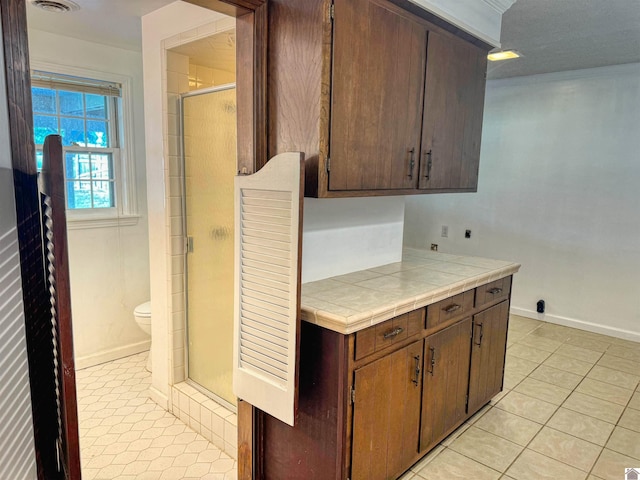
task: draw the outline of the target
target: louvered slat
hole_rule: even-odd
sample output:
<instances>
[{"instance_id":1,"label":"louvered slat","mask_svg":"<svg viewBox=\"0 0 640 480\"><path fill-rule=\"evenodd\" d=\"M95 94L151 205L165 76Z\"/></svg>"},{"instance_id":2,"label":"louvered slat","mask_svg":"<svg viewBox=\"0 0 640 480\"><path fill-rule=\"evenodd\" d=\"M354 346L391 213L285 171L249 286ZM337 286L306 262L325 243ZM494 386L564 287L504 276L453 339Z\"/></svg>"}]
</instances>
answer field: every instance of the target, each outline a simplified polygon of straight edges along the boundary
<instances>
[{"instance_id":1,"label":"louvered slat","mask_svg":"<svg viewBox=\"0 0 640 480\"><path fill-rule=\"evenodd\" d=\"M280 154L268 162L262 170L252 176L236 177L236 237L234 361L234 391L237 396L290 425L294 425L296 398L296 368L298 345L300 267L299 262L300 239L301 177L303 170L301 154Z\"/></svg>"}]
</instances>

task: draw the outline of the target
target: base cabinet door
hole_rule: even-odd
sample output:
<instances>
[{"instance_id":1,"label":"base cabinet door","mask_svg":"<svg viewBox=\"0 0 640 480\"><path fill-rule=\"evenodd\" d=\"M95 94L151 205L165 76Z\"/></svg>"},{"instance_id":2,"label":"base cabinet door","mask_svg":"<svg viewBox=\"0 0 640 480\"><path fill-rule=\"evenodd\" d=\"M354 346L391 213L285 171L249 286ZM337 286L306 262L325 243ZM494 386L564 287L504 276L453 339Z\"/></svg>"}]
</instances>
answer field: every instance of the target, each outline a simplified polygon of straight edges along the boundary
<instances>
[{"instance_id":1,"label":"base cabinet door","mask_svg":"<svg viewBox=\"0 0 640 480\"><path fill-rule=\"evenodd\" d=\"M420 418L420 403L422 388L422 365L423 339L416 342L355 371L355 398L353 415L352 480L384 480L394 478L408 468L417 455Z\"/></svg>"},{"instance_id":2,"label":"base cabinet door","mask_svg":"<svg viewBox=\"0 0 640 480\"><path fill-rule=\"evenodd\" d=\"M509 309L509 301L504 301L478 314L473 316L473 331L469 388L469 396L468 409L470 415L485 404L493 397L502 390Z\"/></svg>"},{"instance_id":3,"label":"base cabinet door","mask_svg":"<svg viewBox=\"0 0 640 480\"><path fill-rule=\"evenodd\" d=\"M449 431L454 426L465 418L466 412L466 399L468 383L471 327L471 318L467 318L435 334L428 336L425 340L423 387L422 421L420 441L420 452L428 450L441 440Z\"/></svg>"}]
</instances>

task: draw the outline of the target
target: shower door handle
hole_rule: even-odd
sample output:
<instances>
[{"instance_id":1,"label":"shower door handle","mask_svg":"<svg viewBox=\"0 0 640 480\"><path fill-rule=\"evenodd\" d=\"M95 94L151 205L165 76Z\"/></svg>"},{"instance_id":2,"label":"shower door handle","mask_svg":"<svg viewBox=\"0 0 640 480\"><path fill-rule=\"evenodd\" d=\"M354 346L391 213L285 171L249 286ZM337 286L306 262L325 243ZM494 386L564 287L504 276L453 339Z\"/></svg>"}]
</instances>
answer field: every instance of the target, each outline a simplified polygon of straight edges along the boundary
<instances>
[{"instance_id":1,"label":"shower door handle","mask_svg":"<svg viewBox=\"0 0 640 480\"><path fill-rule=\"evenodd\" d=\"M187 236L185 240L186 252L189 253L193 253L194 249L194 240L192 236Z\"/></svg>"}]
</instances>

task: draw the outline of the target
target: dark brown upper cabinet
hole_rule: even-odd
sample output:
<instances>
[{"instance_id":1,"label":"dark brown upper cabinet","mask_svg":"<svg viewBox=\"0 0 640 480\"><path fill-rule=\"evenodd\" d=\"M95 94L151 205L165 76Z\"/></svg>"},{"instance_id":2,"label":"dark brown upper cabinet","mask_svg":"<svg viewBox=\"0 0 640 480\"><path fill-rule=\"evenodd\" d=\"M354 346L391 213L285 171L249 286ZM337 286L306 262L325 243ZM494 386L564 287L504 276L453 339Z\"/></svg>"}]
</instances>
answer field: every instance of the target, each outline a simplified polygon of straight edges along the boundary
<instances>
[{"instance_id":1,"label":"dark brown upper cabinet","mask_svg":"<svg viewBox=\"0 0 640 480\"><path fill-rule=\"evenodd\" d=\"M423 24L388 9L382 4L369 0L335 0L335 7L330 135L330 154L329 191L403 189L413 189L417 187L421 129L422 125L422 106L427 38L427 32Z\"/></svg>"},{"instance_id":2,"label":"dark brown upper cabinet","mask_svg":"<svg viewBox=\"0 0 640 480\"><path fill-rule=\"evenodd\" d=\"M486 52L468 43L458 39L445 37L430 31L427 49L427 64L425 85L421 159L419 188L434 191L476 191L477 187L485 87L485 79L487 62Z\"/></svg>"},{"instance_id":3,"label":"dark brown upper cabinet","mask_svg":"<svg viewBox=\"0 0 640 480\"><path fill-rule=\"evenodd\" d=\"M303 151L306 159L305 195L319 197L343 197L467 191L476 191L477 185L487 53L489 46L419 8L413 14L397 5L409 7L410 3L397 0L269 0L269 38L267 52L267 149L269 157L288 151Z\"/></svg>"}]
</instances>

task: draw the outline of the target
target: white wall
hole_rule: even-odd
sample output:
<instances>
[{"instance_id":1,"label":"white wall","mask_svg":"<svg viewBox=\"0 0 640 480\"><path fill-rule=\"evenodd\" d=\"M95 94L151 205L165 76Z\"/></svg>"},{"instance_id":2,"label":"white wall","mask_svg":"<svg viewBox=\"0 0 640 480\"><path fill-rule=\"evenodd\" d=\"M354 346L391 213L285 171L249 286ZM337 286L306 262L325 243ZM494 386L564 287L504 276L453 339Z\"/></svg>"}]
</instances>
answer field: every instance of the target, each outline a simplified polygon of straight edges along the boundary
<instances>
[{"instance_id":1,"label":"white wall","mask_svg":"<svg viewBox=\"0 0 640 480\"><path fill-rule=\"evenodd\" d=\"M27 357L23 302L22 296L13 179L9 133L3 48L0 52L0 409L4 418L0 426L0 479L35 480L37 475ZM0 24L0 38L2 35L2 28Z\"/></svg>"},{"instance_id":2,"label":"white wall","mask_svg":"<svg viewBox=\"0 0 640 480\"><path fill-rule=\"evenodd\" d=\"M302 282L308 282L400 261L402 256L402 242L404 215L404 197L373 197L368 198L334 199L321 199L305 198L304 205L303 231Z\"/></svg>"},{"instance_id":3,"label":"white wall","mask_svg":"<svg viewBox=\"0 0 640 480\"><path fill-rule=\"evenodd\" d=\"M32 65L52 64L61 67L79 68L131 78L133 96L132 117L133 152L136 192L139 217L133 225L125 224L100 228L80 228L68 218L70 227L68 232L75 356L77 369L148 349L149 337L141 331L135 322L132 313L135 306L149 299L149 266L145 171L142 57L140 53L31 29L29 33L30 55Z\"/></svg>"},{"instance_id":4,"label":"white wall","mask_svg":"<svg viewBox=\"0 0 640 480\"><path fill-rule=\"evenodd\" d=\"M407 197L405 217L405 241L406 245L424 247L437 242L441 251L499 258L520 262L523 266L514 281L512 308L514 312L535 318L536 301L543 298L548 306L545 320L640 341L640 81L640 63L570 72L556 73L488 82L483 133L478 193ZM449 225L449 238L440 237L442 225ZM464 239L465 228L472 229L472 239Z\"/></svg>"}]
</instances>

